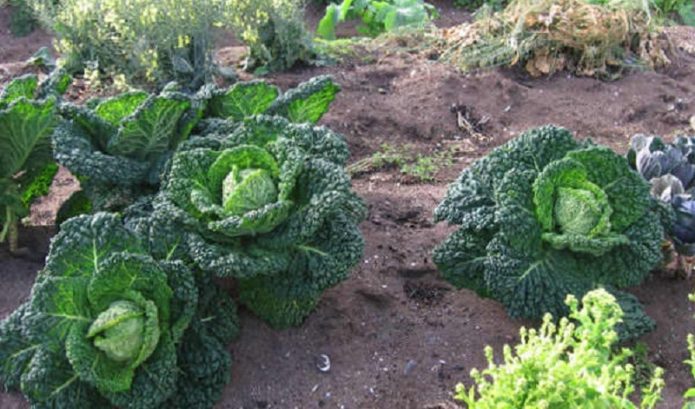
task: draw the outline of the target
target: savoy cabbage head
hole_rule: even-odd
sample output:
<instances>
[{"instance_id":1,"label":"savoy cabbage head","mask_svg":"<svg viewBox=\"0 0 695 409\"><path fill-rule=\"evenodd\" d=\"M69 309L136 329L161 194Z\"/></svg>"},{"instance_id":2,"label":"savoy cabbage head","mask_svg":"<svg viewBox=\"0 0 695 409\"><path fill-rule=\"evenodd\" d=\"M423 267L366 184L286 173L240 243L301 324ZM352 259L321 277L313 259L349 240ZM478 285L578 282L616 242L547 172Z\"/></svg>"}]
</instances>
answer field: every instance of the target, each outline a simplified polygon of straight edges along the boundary
<instances>
[{"instance_id":1,"label":"savoy cabbage head","mask_svg":"<svg viewBox=\"0 0 695 409\"><path fill-rule=\"evenodd\" d=\"M661 260L661 241L664 233L656 203L650 198L648 185L629 166L625 159L606 148L575 140L567 130L551 126L531 130L495 150L463 171L435 212L435 218L460 227L434 251L434 260L445 278L460 287L466 287L503 302L511 316L538 319L548 312L556 316L566 314L565 297L569 294L581 297L596 286L606 286L612 289L638 285ZM624 334L636 336L651 326L647 318L635 304L635 299L622 293L618 298L630 305L634 316L625 315Z\"/></svg>"},{"instance_id":2,"label":"savoy cabbage head","mask_svg":"<svg viewBox=\"0 0 695 409\"><path fill-rule=\"evenodd\" d=\"M80 216L67 221L52 242L45 269L39 273L29 300L0 323L0 380L6 388L21 390L34 407L86 408L90 407L151 408L188 407L181 406L195 398L198 407L212 407L229 377L230 359L224 345L236 335L235 308L231 300L216 289L205 275L198 277L180 261L156 261L149 256L138 237L124 228L119 217L105 212L89 216Z\"/></svg>"},{"instance_id":3,"label":"savoy cabbage head","mask_svg":"<svg viewBox=\"0 0 695 409\"><path fill-rule=\"evenodd\" d=\"M36 75L28 75L17 78L9 83L0 93L0 244L9 239L10 251L15 252L18 246L18 222L28 214L29 207L34 199L47 193L58 167L53 160L53 152L51 146L51 134L58 121L56 113L57 98L65 92L71 81L62 71L56 71L41 83Z\"/></svg>"},{"instance_id":4,"label":"savoy cabbage head","mask_svg":"<svg viewBox=\"0 0 695 409\"><path fill-rule=\"evenodd\" d=\"M313 308L324 290L344 279L362 255L363 243L357 224L365 217L365 205L351 190L351 183L343 168L348 156L347 146L342 137L325 128L293 124L281 117L259 116L245 120L235 132L229 135L211 134L188 141L174 157L162 190L154 202L154 219L173 222L178 227L168 231L186 231L179 243L186 248L186 253L200 268L214 275L237 279L241 301L263 318L280 327L300 323ZM172 237L155 231L149 236Z\"/></svg>"}]
</instances>

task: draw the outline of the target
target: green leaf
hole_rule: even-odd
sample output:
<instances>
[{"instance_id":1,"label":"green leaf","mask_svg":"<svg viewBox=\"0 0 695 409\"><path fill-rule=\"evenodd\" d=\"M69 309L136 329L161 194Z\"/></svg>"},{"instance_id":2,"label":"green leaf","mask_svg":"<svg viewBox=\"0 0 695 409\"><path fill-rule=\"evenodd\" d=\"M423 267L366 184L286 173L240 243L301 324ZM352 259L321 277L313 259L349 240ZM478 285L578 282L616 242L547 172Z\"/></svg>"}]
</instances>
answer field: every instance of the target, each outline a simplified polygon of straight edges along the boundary
<instances>
[{"instance_id":1,"label":"green leaf","mask_svg":"<svg viewBox=\"0 0 695 409\"><path fill-rule=\"evenodd\" d=\"M39 85L37 92L37 99L44 99L52 96L59 99L66 93L72 83L73 79L69 73L62 68L59 68L52 71L48 77Z\"/></svg>"},{"instance_id":2,"label":"green leaf","mask_svg":"<svg viewBox=\"0 0 695 409\"><path fill-rule=\"evenodd\" d=\"M148 97L148 93L141 91L136 91L134 92L124 93L114 97L105 100L98 104L94 111L95 114L117 128L124 119L134 114L140 105L143 104Z\"/></svg>"},{"instance_id":3,"label":"green leaf","mask_svg":"<svg viewBox=\"0 0 695 409\"><path fill-rule=\"evenodd\" d=\"M244 145L222 151L207 172L207 187L212 193L216 203L222 204L224 183L230 173L235 168L239 170L250 169L262 169L268 171L271 178L277 178L279 174L279 167L274 157L267 151L259 147L248 145Z\"/></svg>"},{"instance_id":4,"label":"green leaf","mask_svg":"<svg viewBox=\"0 0 695 409\"><path fill-rule=\"evenodd\" d=\"M22 390L34 407L39 408L81 408L94 407L107 408L109 404L94 388L80 380L63 354L62 348L55 351L48 348L39 348L27 370L22 377Z\"/></svg>"},{"instance_id":5,"label":"green leaf","mask_svg":"<svg viewBox=\"0 0 695 409\"><path fill-rule=\"evenodd\" d=\"M118 127L110 123L85 106L79 106L67 103L60 107L61 114L65 119L72 120L72 123L68 122L61 124L58 128L54 137L57 155L62 154L67 159L71 159L70 153L75 143L71 138L75 137L82 142L79 151L90 152L97 149L102 154L105 152L109 142L118 131ZM58 161L62 163L60 158L57 156Z\"/></svg>"},{"instance_id":6,"label":"green leaf","mask_svg":"<svg viewBox=\"0 0 695 409\"><path fill-rule=\"evenodd\" d=\"M64 222L74 217L91 213L93 209L92 203L91 202L82 189L75 192L62 204L57 213L56 220L56 225L59 226Z\"/></svg>"},{"instance_id":7,"label":"green leaf","mask_svg":"<svg viewBox=\"0 0 695 409\"><path fill-rule=\"evenodd\" d=\"M340 21L341 13L341 7L335 4L329 4L327 8L324 17L320 20L316 30L316 34L321 38L328 40L335 40L336 38L335 30L337 25ZM344 1L343 5L350 2L348 1ZM349 8L349 4L347 7Z\"/></svg>"},{"instance_id":8,"label":"green leaf","mask_svg":"<svg viewBox=\"0 0 695 409\"><path fill-rule=\"evenodd\" d=\"M22 375L25 371L35 354L40 347L42 343L29 339L23 332L24 321L26 321L25 316L32 313L29 303L24 303L7 317L0 322L0 383L7 389L18 389L20 385Z\"/></svg>"},{"instance_id":9,"label":"green leaf","mask_svg":"<svg viewBox=\"0 0 695 409\"><path fill-rule=\"evenodd\" d=\"M625 159L607 148L589 148L569 153L568 157L582 164L588 172L588 180L601 188L605 193L613 211L610 220L612 231L620 233L633 224L642 217L650 206L649 186L637 173L630 169Z\"/></svg>"},{"instance_id":10,"label":"green leaf","mask_svg":"<svg viewBox=\"0 0 695 409\"><path fill-rule=\"evenodd\" d=\"M130 251L137 253L143 251L139 238L124 228L120 219L117 215L106 213L98 213L94 215L76 217L64 223L61 227L61 231L53 238L46 261L46 268L39 279L50 276L71 277L88 277L98 270L103 259L114 252Z\"/></svg>"},{"instance_id":11,"label":"green leaf","mask_svg":"<svg viewBox=\"0 0 695 409\"><path fill-rule=\"evenodd\" d=\"M213 95L208 104L208 116L230 119L234 121L240 121L252 116L264 113L273 103L277 99L279 92L277 88L262 81L250 81L236 84L226 91Z\"/></svg>"},{"instance_id":12,"label":"green leaf","mask_svg":"<svg viewBox=\"0 0 695 409\"><path fill-rule=\"evenodd\" d=\"M59 169L58 165L52 162L48 162L44 168L33 172L27 172L19 178L21 186L22 202L27 209L37 198L46 196L49 192L55 176Z\"/></svg>"},{"instance_id":13,"label":"green leaf","mask_svg":"<svg viewBox=\"0 0 695 409\"><path fill-rule=\"evenodd\" d=\"M340 88L333 80L331 76L319 76L311 79L288 91L277 100L269 110L269 113L279 115L285 117L295 123L301 123L305 122L314 123L318 122L324 114L328 111Z\"/></svg>"},{"instance_id":14,"label":"green leaf","mask_svg":"<svg viewBox=\"0 0 695 409\"><path fill-rule=\"evenodd\" d=\"M32 100L35 98L38 87L38 76L31 74L30 74L14 79L8 84L7 84L0 95L0 109L6 108L7 106L21 98L24 98L28 100Z\"/></svg>"},{"instance_id":15,"label":"green leaf","mask_svg":"<svg viewBox=\"0 0 695 409\"><path fill-rule=\"evenodd\" d=\"M186 336L178 348L178 360L181 370L174 395L162 407L168 409L211 408L218 402L222 395L223 388L230 382L232 360L226 346L207 331L199 328L204 326L200 324L194 324L192 330L187 332Z\"/></svg>"},{"instance_id":16,"label":"green leaf","mask_svg":"<svg viewBox=\"0 0 695 409\"><path fill-rule=\"evenodd\" d=\"M208 223L208 228L213 232L219 233L225 236L232 238L248 235L261 234L271 232L280 224L286 220L294 206L293 202L287 201L278 201L280 202L271 203L240 215L230 216L218 221L212 221Z\"/></svg>"},{"instance_id":17,"label":"green leaf","mask_svg":"<svg viewBox=\"0 0 695 409\"><path fill-rule=\"evenodd\" d=\"M94 317L93 312L89 306L87 295L87 287L89 283L89 272L83 272L82 277L77 275L56 277L42 276L34 287L31 308L35 313L31 318L31 336L46 342L63 342L75 325L89 325Z\"/></svg>"},{"instance_id":18,"label":"green leaf","mask_svg":"<svg viewBox=\"0 0 695 409\"><path fill-rule=\"evenodd\" d=\"M112 303L123 300L124 295L131 301L141 304L137 299L132 299L130 294L140 294L145 300L152 301L158 309L158 316L164 325L168 324L170 315L169 308L172 296L172 289L168 286L166 274L159 266L157 262L147 256L127 253L113 253L98 264L97 268L89 285L88 295L90 303L95 310L100 312L108 309Z\"/></svg>"},{"instance_id":19,"label":"green leaf","mask_svg":"<svg viewBox=\"0 0 695 409\"><path fill-rule=\"evenodd\" d=\"M0 178L10 178L22 170L43 169L52 156L51 141L50 137L56 122L54 112L55 100L51 99L41 102L35 102L24 99L19 99L6 109L0 111Z\"/></svg>"},{"instance_id":20,"label":"green leaf","mask_svg":"<svg viewBox=\"0 0 695 409\"><path fill-rule=\"evenodd\" d=\"M174 148L179 141L178 128L179 121L187 110L191 107L191 102L187 98L153 97L145 103L130 117L123 122L118 132L109 142L107 149L109 153L129 157L140 161L149 160Z\"/></svg>"},{"instance_id":21,"label":"green leaf","mask_svg":"<svg viewBox=\"0 0 695 409\"><path fill-rule=\"evenodd\" d=\"M460 228L446 239L443 243L439 244L433 254L433 260L437 265L439 271L445 279L458 288L468 288L483 296L488 296L488 292L484 277L487 254L486 248L492 235Z\"/></svg>"}]
</instances>

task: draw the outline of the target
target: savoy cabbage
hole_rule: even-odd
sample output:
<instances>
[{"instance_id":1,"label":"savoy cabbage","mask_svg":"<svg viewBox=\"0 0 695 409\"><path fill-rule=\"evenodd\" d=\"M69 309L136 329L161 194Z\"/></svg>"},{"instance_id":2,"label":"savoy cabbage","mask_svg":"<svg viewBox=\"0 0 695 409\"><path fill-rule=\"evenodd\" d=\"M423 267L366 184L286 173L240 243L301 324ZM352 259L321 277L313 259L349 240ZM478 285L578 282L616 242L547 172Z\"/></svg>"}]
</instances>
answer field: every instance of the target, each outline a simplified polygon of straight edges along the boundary
<instances>
[{"instance_id":1,"label":"savoy cabbage","mask_svg":"<svg viewBox=\"0 0 695 409\"><path fill-rule=\"evenodd\" d=\"M466 169L450 187L447 196L434 212L436 220L458 225L459 229L434 250L434 259L444 277L459 287L467 287L503 303L511 316L538 319L547 313L562 317L566 313L565 298L570 293L579 298L597 286L605 286L616 294L627 313L621 331L622 337L637 336L654 326L633 297L615 290L639 284L662 259L661 242L664 233L658 205L650 198L648 185L629 166L625 159L606 148L575 140L567 130L551 126L530 130L495 150Z\"/></svg>"},{"instance_id":2,"label":"savoy cabbage","mask_svg":"<svg viewBox=\"0 0 695 409\"><path fill-rule=\"evenodd\" d=\"M279 116L256 116L245 121L231 134L211 134L189 140L173 158L170 172L166 175L162 190L153 203L154 213L151 219L158 220L145 228L155 247L162 239L177 244L203 270L221 277L236 278L241 302L275 326L281 327L300 323L316 304L322 292L342 280L362 256L363 241L357 225L365 216L365 204L352 192L350 180L343 167L348 157L347 145L341 136L325 128L294 124ZM152 230L151 226L173 224L173 228ZM183 237L176 239L176 233L184 231Z\"/></svg>"},{"instance_id":3,"label":"savoy cabbage","mask_svg":"<svg viewBox=\"0 0 695 409\"><path fill-rule=\"evenodd\" d=\"M28 214L29 207L34 199L47 193L54 176L58 168L53 159L51 144L51 134L58 121L56 113L57 98L65 92L71 81L62 71L56 71L40 84L36 75L27 75L11 81L0 93L0 243L8 240L11 253L18 251L18 222Z\"/></svg>"},{"instance_id":4,"label":"savoy cabbage","mask_svg":"<svg viewBox=\"0 0 695 409\"><path fill-rule=\"evenodd\" d=\"M213 285L207 275L194 272L180 261L155 260L146 254L146 247L137 236L124 228L118 215L97 213L91 216L79 216L67 221L52 242L45 268L39 273L29 300L0 323L0 380L7 389L20 389L36 408L131 408L212 407L229 379L231 361L225 346L237 333L234 303Z\"/></svg>"},{"instance_id":5,"label":"savoy cabbage","mask_svg":"<svg viewBox=\"0 0 695 409\"><path fill-rule=\"evenodd\" d=\"M340 88L329 76L320 76L305 82L283 94L274 86L261 81L239 82L226 89L221 89L211 84L204 87L193 96L176 91L177 85L172 83L158 95L151 95L143 91L132 91L102 100L92 101L83 107L68 103L61 107L61 113L67 120L57 128L53 138L56 159L79 178L82 189L69 199L60 214L61 221L73 215L91 211L119 211L134 203L141 197L154 194L159 190L162 175L170 164L170 160L179 145L194 134L230 133L242 124L244 120L260 114L280 116L297 123L308 122L315 123L325 114Z\"/></svg>"}]
</instances>

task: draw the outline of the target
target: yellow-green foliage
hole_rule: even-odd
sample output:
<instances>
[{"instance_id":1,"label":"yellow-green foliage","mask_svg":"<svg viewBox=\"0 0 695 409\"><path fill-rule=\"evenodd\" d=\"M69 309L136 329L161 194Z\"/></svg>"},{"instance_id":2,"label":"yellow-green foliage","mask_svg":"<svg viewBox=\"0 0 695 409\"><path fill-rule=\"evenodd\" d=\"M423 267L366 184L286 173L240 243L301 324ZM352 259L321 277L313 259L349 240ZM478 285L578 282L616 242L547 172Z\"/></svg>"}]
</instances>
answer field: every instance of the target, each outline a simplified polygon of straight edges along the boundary
<instances>
[{"instance_id":1,"label":"yellow-green foliage","mask_svg":"<svg viewBox=\"0 0 695 409\"><path fill-rule=\"evenodd\" d=\"M263 64L276 59L295 62L279 53L293 48L289 45L282 50L273 45L277 40L266 32L269 23L274 22L275 31L290 19L298 21L298 34L304 34L299 0L63 0L57 4L52 0L28 0L42 22L56 33L56 48L64 57L63 65L78 71L90 66L110 75L124 75L130 83L144 83L161 85L172 80L180 80L194 89L210 77L213 60L212 54L215 27L231 29L252 48L252 55L263 55ZM303 41L304 37L295 33L282 39L287 43ZM280 64L279 68L285 68L286 64Z\"/></svg>"},{"instance_id":2,"label":"yellow-green foliage","mask_svg":"<svg viewBox=\"0 0 695 409\"><path fill-rule=\"evenodd\" d=\"M573 296L568 296L566 301L570 310L569 318L562 318L557 326L548 314L539 330L521 328L521 342L514 347L504 346L502 365L495 363L491 346L484 349L489 366L482 371L474 370L470 373L476 385L467 390L462 384L457 386L456 399L463 401L468 409L510 409L593 408L652 409L660 399L661 391L664 385L662 368L656 368L649 384L643 389L641 402L637 405L629 399L633 391L634 367L625 361L633 353L626 348L615 354L614 348L619 338L614 328L621 320L623 313L615 298L602 288L588 293L582 300L583 307L579 309L579 301Z\"/></svg>"},{"instance_id":3,"label":"yellow-green foliage","mask_svg":"<svg viewBox=\"0 0 695 409\"><path fill-rule=\"evenodd\" d=\"M227 23L250 48L248 68L258 68L273 71L289 68L299 61L309 61L312 56L311 38L304 26L303 18L304 0L225 0L227 4L225 19Z\"/></svg>"}]
</instances>

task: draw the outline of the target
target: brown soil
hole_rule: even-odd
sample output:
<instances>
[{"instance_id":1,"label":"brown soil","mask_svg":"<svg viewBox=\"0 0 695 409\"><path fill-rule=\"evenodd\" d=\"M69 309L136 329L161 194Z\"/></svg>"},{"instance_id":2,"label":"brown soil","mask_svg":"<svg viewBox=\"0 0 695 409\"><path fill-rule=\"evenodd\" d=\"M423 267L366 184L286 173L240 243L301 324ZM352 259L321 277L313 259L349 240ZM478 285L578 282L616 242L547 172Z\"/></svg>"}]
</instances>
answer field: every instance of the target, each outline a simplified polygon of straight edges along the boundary
<instances>
[{"instance_id":1,"label":"brown soil","mask_svg":"<svg viewBox=\"0 0 695 409\"><path fill-rule=\"evenodd\" d=\"M431 222L432 211L459 172L477 158L530 127L551 123L568 127L580 135L623 151L631 134L639 132L667 135L690 131L688 121L695 113L695 57L684 54L676 65L663 72L636 72L611 83L559 74L547 79L532 79L504 69L466 76L416 53L378 53L372 63L353 61L334 67L306 68L271 76L270 80L285 89L317 74L332 74L343 89L322 123L346 135L355 161L372 155L383 143L412 145L424 155L443 149L454 150L454 165L441 171L433 184L414 183L394 169L378 170L357 177L353 186L369 205L369 217L361 226L367 244L363 260L348 280L327 292L318 307L300 328L276 332L242 309L242 337L230 347L236 361L231 381L218 408L450 408L454 384L469 381L470 369L484 366L483 346L490 344L499 353L503 344L517 342L519 326L534 324L509 319L499 303L480 298L469 290L456 290L440 279L430 258L431 250L453 230ZM634 291L658 324L656 331L644 337L652 360L666 369L666 386L662 408L680 408L682 392L694 382L687 366L686 333L695 332L692 305L686 300L695 283L656 275ZM5 316L28 296L34 273L42 263L0 255L0 276L4 282L0 291L0 317ZM35 221L50 220L60 202L75 185L63 173L51 197L34 210ZM456 111L465 109L474 121L488 116L475 138L458 127ZM37 258L46 253L46 233L27 234ZM18 394L0 394L0 408L22 408L27 406ZM317 370L317 361L323 353L331 359L331 370L325 373ZM468 18L467 14L451 8L446 17L456 22ZM679 38L694 39L693 30L679 29ZM0 45L16 42L0 33Z\"/></svg>"},{"instance_id":2,"label":"brown soil","mask_svg":"<svg viewBox=\"0 0 695 409\"><path fill-rule=\"evenodd\" d=\"M52 47L52 36L40 29L36 30L27 36L19 38L12 36L10 29L10 21L11 11L10 7L0 7L0 81L4 81L9 74L15 73L3 66L8 63L14 63L23 62L31 56L42 47Z\"/></svg>"}]
</instances>

